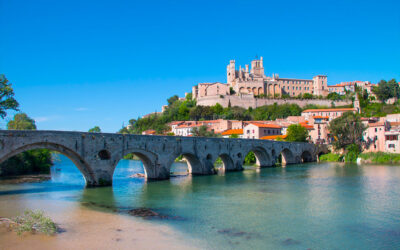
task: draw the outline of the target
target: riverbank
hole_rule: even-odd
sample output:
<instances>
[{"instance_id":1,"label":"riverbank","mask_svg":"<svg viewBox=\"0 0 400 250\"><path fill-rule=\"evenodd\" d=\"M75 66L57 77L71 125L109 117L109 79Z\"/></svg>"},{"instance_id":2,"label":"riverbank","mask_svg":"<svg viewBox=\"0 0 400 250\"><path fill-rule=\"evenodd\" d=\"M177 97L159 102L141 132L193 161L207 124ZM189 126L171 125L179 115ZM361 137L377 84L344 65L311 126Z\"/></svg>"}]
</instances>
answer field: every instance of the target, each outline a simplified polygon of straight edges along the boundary
<instances>
[{"instance_id":1,"label":"riverbank","mask_svg":"<svg viewBox=\"0 0 400 250\"><path fill-rule=\"evenodd\" d=\"M0 177L0 185L11 184L33 183L41 182L50 180L51 179L51 175L49 174L36 174L32 175L20 175L12 176Z\"/></svg>"},{"instance_id":2,"label":"riverbank","mask_svg":"<svg viewBox=\"0 0 400 250\"><path fill-rule=\"evenodd\" d=\"M81 206L77 207L68 202L60 201L50 205L48 201L38 201L31 204L30 209L42 209L56 222L61 229L61 233L53 236L49 236L41 234L24 233L21 237L14 232L10 231L4 226L0 227L0 249L26 249L28 245L30 249L133 249L163 249L167 248L174 249L194 249L192 240L190 245L180 233L165 225L158 225L125 215L104 212L92 210ZM18 215L11 211L17 211L21 209L15 202L5 199L0 200L0 207L1 216L12 217Z\"/></svg>"},{"instance_id":3,"label":"riverbank","mask_svg":"<svg viewBox=\"0 0 400 250\"><path fill-rule=\"evenodd\" d=\"M399 164L400 162L400 154L381 152L370 152L366 153L362 153L358 155L357 161L358 163L367 164ZM321 162L344 162L344 155L337 154L333 153L327 153L329 154L321 155L319 159L320 161Z\"/></svg>"}]
</instances>

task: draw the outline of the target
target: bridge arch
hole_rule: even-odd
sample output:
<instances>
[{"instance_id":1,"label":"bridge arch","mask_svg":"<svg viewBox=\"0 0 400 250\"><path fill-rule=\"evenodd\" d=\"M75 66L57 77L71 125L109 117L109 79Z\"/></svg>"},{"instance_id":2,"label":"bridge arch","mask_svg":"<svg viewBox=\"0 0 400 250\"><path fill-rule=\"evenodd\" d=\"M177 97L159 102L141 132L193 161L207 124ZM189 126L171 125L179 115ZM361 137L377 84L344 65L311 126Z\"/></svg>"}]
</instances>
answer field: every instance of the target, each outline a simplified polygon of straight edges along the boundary
<instances>
[{"instance_id":1,"label":"bridge arch","mask_svg":"<svg viewBox=\"0 0 400 250\"><path fill-rule=\"evenodd\" d=\"M259 167L266 167L271 165L271 158L267 151L262 147L256 146L258 147L253 147L244 154L243 154L244 156L243 161L244 161L246 156L251 152L253 152L255 156L256 160L256 165Z\"/></svg>"},{"instance_id":2,"label":"bridge arch","mask_svg":"<svg viewBox=\"0 0 400 250\"><path fill-rule=\"evenodd\" d=\"M314 161L313 160L313 158L311 152L307 150L304 150L301 155L301 162L305 163L310 162Z\"/></svg>"},{"instance_id":3,"label":"bridge arch","mask_svg":"<svg viewBox=\"0 0 400 250\"><path fill-rule=\"evenodd\" d=\"M282 158L282 165L292 164L296 162L296 159L294 154L289 148L285 148L281 150L280 154Z\"/></svg>"},{"instance_id":4,"label":"bridge arch","mask_svg":"<svg viewBox=\"0 0 400 250\"><path fill-rule=\"evenodd\" d=\"M38 149L46 149L58 152L64 155L70 159L81 172L85 180L86 186L93 186L98 185L97 180L95 177L93 170L90 166L79 154L67 147L63 145L55 143L45 142L35 142L37 143L27 144L22 146L16 149L11 151L0 158L0 164L10 158L26 151Z\"/></svg>"},{"instance_id":5,"label":"bridge arch","mask_svg":"<svg viewBox=\"0 0 400 250\"><path fill-rule=\"evenodd\" d=\"M234 162L232 158L229 154L225 153L223 153L219 155L219 157L222 161L222 171L231 171L235 170L235 166Z\"/></svg>"},{"instance_id":6,"label":"bridge arch","mask_svg":"<svg viewBox=\"0 0 400 250\"><path fill-rule=\"evenodd\" d=\"M131 148L127 150L125 150L122 152L117 152L113 155L110 158L115 159L113 163L114 163L112 169L111 176L113 176L116 168L121 159L123 159L126 155L131 154L135 155L139 158L143 165L144 174L146 179L158 179L159 177L158 173L157 172L156 163L157 155L154 153L142 149L136 148Z\"/></svg>"}]
</instances>

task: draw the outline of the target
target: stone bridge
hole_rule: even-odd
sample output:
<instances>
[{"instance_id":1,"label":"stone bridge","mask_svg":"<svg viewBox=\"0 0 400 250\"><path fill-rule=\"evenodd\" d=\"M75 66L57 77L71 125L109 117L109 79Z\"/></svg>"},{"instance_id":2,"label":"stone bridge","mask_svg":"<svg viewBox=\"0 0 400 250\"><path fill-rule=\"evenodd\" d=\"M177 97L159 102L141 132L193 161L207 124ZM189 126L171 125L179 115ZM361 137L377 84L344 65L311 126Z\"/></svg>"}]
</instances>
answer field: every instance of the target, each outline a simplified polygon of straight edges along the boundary
<instances>
[{"instance_id":1,"label":"stone bridge","mask_svg":"<svg viewBox=\"0 0 400 250\"><path fill-rule=\"evenodd\" d=\"M74 162L83 175L88 186L96 186L111 185L114 171L119 161L129 153L133 153L139 157L143 163L146 179L169 179L171 166L177 157L182 156L188 162L188 172L194 175L205 175L214 173L214 162L218 157L222 158L224 171L239 171L243 169L243 162L246 155L251 151L255 153L258 167L265 167L273 166L281 154L282 156L282 165L316 161L320 149L316 145L307 143L284 142L252 139L237 139L169 136L139 135L54 131L0 130L0 163L15 155L28 150L45 148L56 151L66 156Z\"/></svg>"}]
</instances>

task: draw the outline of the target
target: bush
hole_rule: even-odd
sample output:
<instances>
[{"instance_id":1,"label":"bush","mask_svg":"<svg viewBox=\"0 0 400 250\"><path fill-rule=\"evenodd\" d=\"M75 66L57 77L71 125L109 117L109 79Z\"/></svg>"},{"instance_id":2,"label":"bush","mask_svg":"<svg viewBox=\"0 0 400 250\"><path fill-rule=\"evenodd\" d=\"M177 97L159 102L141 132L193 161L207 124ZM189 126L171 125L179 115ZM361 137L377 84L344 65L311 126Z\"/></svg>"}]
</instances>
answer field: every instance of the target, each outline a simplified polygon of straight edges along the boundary
<instances>
[{"instance_id":1,"label":"bush","mask_svg":"<svg viewBox=\"0 0 400 250\"><path fill-rule=\"evenodd\" d=\"M23 233L24 232L38 232L43 233L49 235L55 234L57 231L57 227L55 223L48 217L46 217L42 211L38 211L26 210L23 215L16 217L14 220L17 224L16 230L19 235Z\"/></svg>"},{"instance_id":2,"label":"bush","mask_svg":"<svg viewBox=\"0 0 400 250\"><path fill-rule=\"evenodd\" d=\"M360 154L360 148L359 146L355 144L352 144L346 147L347 153L345 155L345 162L356 162L357 159L359 154Z\"/></svg>"},{"instance_id":3,"label":"bush","mask_svg":"<svg viewBox=\"0 0 400 250\"><path fill-rule=\"evenodd\" d=\"M343 156L339 155L341 154L328 153L328 154L321 155L319 158L320 162L339 162L343 161Z\"/></svg>"},{"instance_id":4,"label":"bush","mask_svg":"<svg viewBox=\"0 0 400 250\"><path fill-rule=\"evenodd\" d=\"M389 153L381 152L370 152L368 153L363 153L359 155L360 158L364 160L366 160L372 163L384 164L385 163L400 163L400 154Z\"/></svg>"},{"instance_id":5,"label":"bush","mask_svg":"<svg viewBox=\"0 0 400 250\"><path fill-rule=\"evenodd\" d=\"M247 165L254 165L256 162L256 158L254 152L250 151L246 156L244 162Z\"/></svg>"}]
</instances>

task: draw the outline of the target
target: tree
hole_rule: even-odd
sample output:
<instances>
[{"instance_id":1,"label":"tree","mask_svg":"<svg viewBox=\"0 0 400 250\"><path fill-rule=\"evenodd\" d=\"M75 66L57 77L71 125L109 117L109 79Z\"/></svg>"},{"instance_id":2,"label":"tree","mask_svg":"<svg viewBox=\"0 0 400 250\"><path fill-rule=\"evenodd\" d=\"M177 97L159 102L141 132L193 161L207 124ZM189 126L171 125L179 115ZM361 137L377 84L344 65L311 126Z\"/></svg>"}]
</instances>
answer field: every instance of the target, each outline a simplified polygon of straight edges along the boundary
<instances>
[{"instance_id":1,"label":"tree","mask_svg":"<svg viewBox=\"0 0 400 250\"><path fill-rule=\"evenodd\" d=\"M36 130L36 128L35 121L31 118L26 115L28 114L22 113L17 113L19 114L15 114L13 120L9 121L7 124L7 129L12 130Z\"/></svg>"},{"instance_id":2,"label":"tree","mask_svg":"<svg viewBox=\"0 0 400 250\"><path fill-rule=\"evenodd\" d=\"M239 138L239 135L237 134L232 134L228 137L231 138Z\"/></svg>"},{"instance_id":3,"label":"tree","mask_svg":"<svg viewBox=\"0 0 400 250\"><path fill-rule=\"evenodd\" d=\"M309 93L304 93L302 97L304 98L302 99L313 99L313 95Z\"/></svg>"},{"instance_id":4,"label":"tree","mask_svg":"<svg viewBox=\"0 0 400 250\"><path fill-rule=\"evenodd\" d=\"M192 132L193 136L200 137L217 137L219 136L212 131L208 131L206 126L202 125L204 126L196 127L195 126L192 130Z\"/></svg>"},{"instance_id":5,"label":"tree","mask_svg":"<svg viewBox=\"0 0 400 250\"><path fill-rule=\"evenodd\" d=\"M179 99L178 95L175 95L167 99L168 105L169 106L171 106L175 101L179 100Z\"/></svg>"},{"instance_id":6,"label":"tree","mask_svg":"<svg viewBox=\"0 0 400 250\"><path fill-rule=\"evenodd\" d=\"M357 145L361 150L362 143L363 133L367 127L362 123L359 115L352 112L345 112L342 116L335 119L330 122L329 126L329 130L335 138L334 144L335 148L340 149L344 149L348 146L352 144Z\"/></svg>"},{"instance_id":7,"label":"tree","mask_svg":"<svg viewBox=\"0 0 400 250\"><path fill-rule=\"evenodd\" d=\"M95 133L101 133L101 130L99 126L96 126L88 130L88 132Z\"/></svg>"},{"instance_id":8,"label":"tree","mask_svg":"<svg viewBox=\"0 0 400 250\"><path fill-rule=\"evenodd\" d=\"M338 93L334 92L330 93L329 93L327 97L327 99L335 101L338 101L342 99L342 98Z\"/></svg>"},{"instance_id":9,"label":"tree","mask_svg":"<svg viewBox=\"0 0 400 250\"><path fill-rule=\"evenodd\" d=\"M285 139L286 141L293 142L306 142L308 137L308 130L304 127L299 124L293 124L289 126L287 130L287 136Z\"/></svg>"},{"instance_id":10,"label":"tree","mask_svg":"<svg viewBox=\"0 0 400 250\"><path fill-rule=\"evenodd\" d=\"M14 96L14 92L12 86L8 81L4 74L0 74L0 117L4 119L7 115L7 110L13 110L18 111L18 107L19 105L17 101L15 100Z\"/></svg>"},{"instance_id":11,"label":"tree","mask_svg":"<svg viewBox=\"0 0 400 250\"><path fill-rule=\"evenodd\" d=\"M50 173L50 167L52 164L51 154L50 150L46 149L36 149L23 152L17 155L10 158L6 161L0 164L0 175L6 176L11 175L31 174L38 173ZM24 113L19 113L14 116L13 120L9 121L7 125L7 129L24 130L36 130L35 121Z\"/></svg>"},{"instance_id":12,"label":"tree","mask_svg":"<svg viewBox=\"0 0 400 250\"><path fill-rule=\"evenodd\" d=\"M381 80L378 84L378 86L374 87L373 90L372 90L380 101L384 102L389 99L392 98L400 98L400 88L395 79L393 79L388 82L384 80Z\"/></svg>"}]
</instances>

